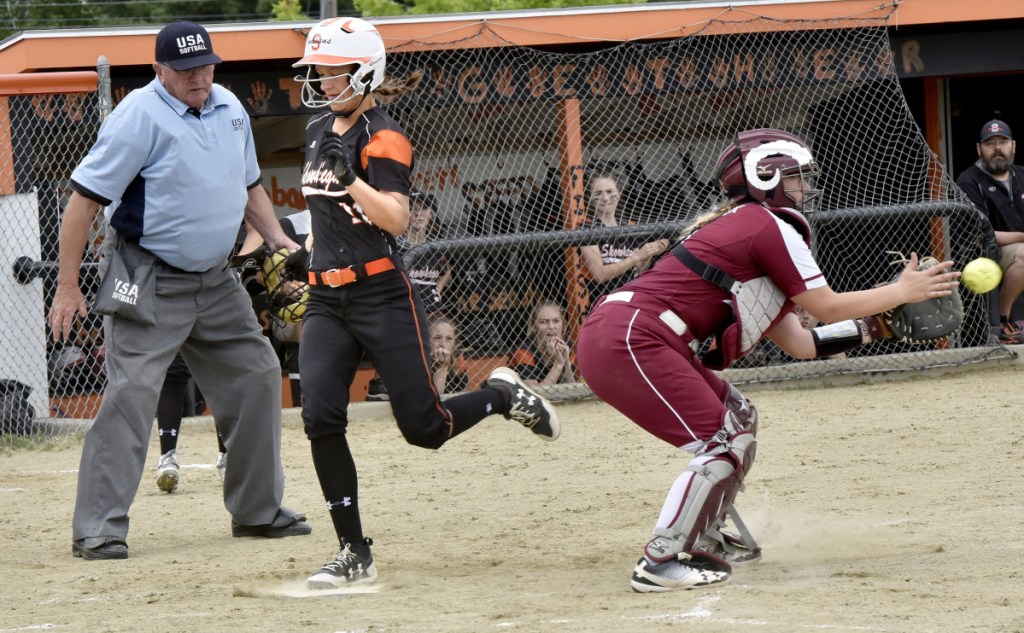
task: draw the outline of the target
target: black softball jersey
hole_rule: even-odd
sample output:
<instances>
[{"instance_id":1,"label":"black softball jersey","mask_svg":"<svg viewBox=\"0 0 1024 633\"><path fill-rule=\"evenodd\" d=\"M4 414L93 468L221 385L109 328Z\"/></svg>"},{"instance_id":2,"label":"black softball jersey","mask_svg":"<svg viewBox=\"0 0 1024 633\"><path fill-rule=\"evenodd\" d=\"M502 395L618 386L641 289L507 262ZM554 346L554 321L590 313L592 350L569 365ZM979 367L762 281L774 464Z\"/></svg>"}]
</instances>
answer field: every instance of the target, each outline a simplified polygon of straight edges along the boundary
<instances>
[{"instance_id":1,"label":"black softball jersey","mask_svg":"<svg viewBox=\"0 0 1024 633\"><path fill-rule=\"evenodd\" d=\"M395 237L373 225L357 204L335 177L330 163L320 150L321 141L334 123L334 114L327 113L312 117L306 127L306 152L302 175L302 191L311 212L312 231L314 238L310 271L324 271L361 264L397 254L398 249ZM376 106L362 114L357 122L342 136L342 140L352 151L347 155L358 159L352 162L357 176L378 190L410 195L413 153L410 141L398 123Z\"/></svg>"}]
</instances>

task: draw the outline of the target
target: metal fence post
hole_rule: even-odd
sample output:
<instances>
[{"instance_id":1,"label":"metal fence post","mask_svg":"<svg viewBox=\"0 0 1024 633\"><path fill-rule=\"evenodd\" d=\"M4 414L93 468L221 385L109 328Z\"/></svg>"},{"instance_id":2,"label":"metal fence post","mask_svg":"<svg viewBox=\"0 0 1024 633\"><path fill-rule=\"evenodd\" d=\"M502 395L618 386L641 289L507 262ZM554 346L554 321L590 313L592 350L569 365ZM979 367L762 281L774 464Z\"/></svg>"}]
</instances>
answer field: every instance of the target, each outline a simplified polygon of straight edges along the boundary
<instances>
[{"instance_id":1,"label":"metal fence post","mask_svg":"<svg viewBox=\"0 0 1024 633\"><path fill-rule=\"evenodd\" d=\"M99 118L101 123L109 115L113 108L111 85L110 64L108 60L104 55L100 55L97 61L97 73L99 78L97 91Z\"/></svg>"}]
</instances>

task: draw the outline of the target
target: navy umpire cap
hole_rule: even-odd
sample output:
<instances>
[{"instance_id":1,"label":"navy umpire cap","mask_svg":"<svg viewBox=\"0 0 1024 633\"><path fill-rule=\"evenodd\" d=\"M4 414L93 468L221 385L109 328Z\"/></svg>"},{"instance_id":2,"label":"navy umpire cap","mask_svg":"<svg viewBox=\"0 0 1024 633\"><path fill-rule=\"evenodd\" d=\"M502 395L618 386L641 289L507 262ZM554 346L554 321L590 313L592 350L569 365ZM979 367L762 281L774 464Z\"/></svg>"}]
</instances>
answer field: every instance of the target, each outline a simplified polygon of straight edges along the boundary
<instances>
[{"instance_id":1,"label":"navy umpire cap","mask_svg":"<svg viewBox=\"0 0 1024 633\"><path fill-rule=\"evenodd\" d=\"M983 142L989 138L996 136L1002 136L1009 140L1013 139L1011 130L1007 124L1000 120L995 119L986 123L982 128L979 134L979 142Z\"/></svg>"},{"instance_id":2,"label":"navy umpire cap","mask_svg":"<svg viewBox=\"0 0 1024 633\"><path fill-rule=\"evenodd\" d=\"M216 64L222 61L220 57L213 52L211 39L206 29L197 23L182 20L178 20L163 27L158 34L156 40L155 60L178 71L183 71L210 64Z\"/></svg>"}]
</instances>

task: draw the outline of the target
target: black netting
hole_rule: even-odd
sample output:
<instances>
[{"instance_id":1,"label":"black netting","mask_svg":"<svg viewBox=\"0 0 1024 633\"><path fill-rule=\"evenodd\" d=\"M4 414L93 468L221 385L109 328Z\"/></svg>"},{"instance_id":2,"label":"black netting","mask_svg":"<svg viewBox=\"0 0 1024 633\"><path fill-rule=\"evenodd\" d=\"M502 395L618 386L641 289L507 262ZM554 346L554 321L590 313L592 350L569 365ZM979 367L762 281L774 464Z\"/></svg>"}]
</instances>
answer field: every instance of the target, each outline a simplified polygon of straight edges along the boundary
<instances>
[{"instance_id":1,"label":"black netting","mask_svg":"<svg viewBox=\"0 0 1024 633\"><path fill-rule=\"evenodd\" d=\"M540 381L551 356L541 326L547 326L570 347L593 300L644 268L644 246L675 235L719 199L713 169L719 153L743 128L778 127L802 136L814 149L824 194L812 219L816 257L832 287L839 291L866 288L893 275L891 251L929 253L966 262L983 253L983 223L949 179L912 120L894 71L885 18L784 22L753 17L742 23L711 22L694 35L652 43L590 44L587 52L552 52L511 45L481 23L475 36L442 45L389 41L388 74L400 78L422 73L415 89L384 104L410 134L416 149L415 186L432 196L433 219L422 235L405 240L405 256L425 281L444 277L432 316L446 315L458 330L460 368L472 389L498 364L511 364ZM68 176L94 141L99 119L96 94L9 97L11 160L0 163L0 177L6 184L11 250L32 260L11 265L27 284L8 283L9 326L4 329L5 366L1 377L33 387L28 402L52 430L93 415L103 386L103 342L98 320L86 319L69 344L54 345L43 320L54 290L59 216L68 195ZM765 344L731 370L730 379L739 383L854 372L918 368L970 361L995 352L990 345L987 309L982 298L965 291L966 326L948 342L919 348L887 341L851 351L845 360L797 363ZM636 263L601 281L589 267L588 258L614 263L619 258ZM557 398L585 397L586 386L562 383L547 392ZM96 287L91 246L81 276L87 294ZM286 301L272 310L283 327L294 312Z\"/></svg>"},{"instance_id":2,"label":"black netting","mask_svg":"<svg viewBox=\"0 0 1024 633\"><path fill-rule=\"evenodd\" d=\"M508 45L485 26L458 51L421 52L422 42L399 43L387 64L392 77L423 73L417 89L388 105L412 137L417 151L417 185L438 199L432 241L420 249L445 253L454 277L442 294L447 312L459 324L462 347L468 356L513 363L519 349L535 353L543 344L531 313L540 302L551 301L561 306L570 345L593 299L636 274L633 270L601 284L592 278L582 247L596 244L609 262L658 238L671 236L719 199L713 172L717 156L739 130L771 126L795 133L810 143L819 163L824 194L811 221L817 230L814 248L830 284L837 290L862 289L892 276L890 251L930 253L964 262L981 255L982 224L931 152L909 111L894 70L884 19L789 22L755 18L743 24L713 22L694 35L665 42L621 44L582 54L555 53ZM967 323L960 336L931 348L938 360L940 351L989 344L986 307L979 297L966 292ZM591 194L596 182L606 187L609 176L620 191L614 221L623 235L609 238L590 228L605 211ZM851 356L873 357L874 367L903 368L922 366L920 356L892 356L912 349L890 341L856 350ZM783 374L772 368L792 361L766 343L740 365L761 368L751 380L771 380ZM807 375L844 369L805 362Z\"/></svg>"},{"instance_id":3,"label":"black netting","mask_svg":"<svg viewBox=\"0 0 1024 633\"><path fill-rule=\"evenodd\" d=\"M40 428L60 430L62 419L91 417L105 382L103 364L104 350L100 319L92 316L80 322L67 343L55 344L47 331L45 318L55 288L60 216L69 195L68 180L75 166L93 143L99 123L97 94L17 95L7 98L10 132L10 158L0 169L0 178L5 184L4 204L12 272L5 297L4 362L2 378L16 380L31 387L28 398L38 418L58 420L57 424ZM88 294L98 286L95 267L96 251L91 244L81 274L82 288Z\"/></svg>"}]
</instances>

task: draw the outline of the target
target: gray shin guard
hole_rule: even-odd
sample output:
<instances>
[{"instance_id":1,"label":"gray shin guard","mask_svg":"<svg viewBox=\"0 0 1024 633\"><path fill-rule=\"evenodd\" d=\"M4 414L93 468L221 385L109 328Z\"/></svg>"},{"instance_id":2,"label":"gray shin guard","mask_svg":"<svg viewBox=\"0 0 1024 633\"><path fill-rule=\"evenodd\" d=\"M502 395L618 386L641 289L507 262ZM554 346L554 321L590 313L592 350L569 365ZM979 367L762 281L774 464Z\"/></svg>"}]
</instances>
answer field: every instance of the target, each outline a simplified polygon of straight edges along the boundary
<instances>
[{"instance_id":1,"label":"gray shin guard","mask_svg":"<svg viewBox=\"0 0 1024 633\"><path fill-rule=\"evenodd\" d=\"M690 552L710 538L710 544L718 540L708 535L713 534L720 536L722 544L730 538L722 534L721 530L727 513L733 510L733 502L741 488L743 479L752 465L756 449L756 440L748 425L741 425L733 411L728 411L725 416L723 427L703 453L693 458L684 474L674 485L683 487L685 492L671 525L654 529L654 537L645 548L645 556L654 563L667 561L684 552ZM738 540L744 544L744 531L753 547L758 547L744 525Z\"/></svg>"},{"instance_id":2,"label":"gray shin guard","mask_svg":"<svg viewBox=\"0 0 1024 633\"><path fill-rule=\"evenodd\" d=\"M740 480L732 460L724 455L704 455L693 458L681 480L676 483L685 487L686 494L671 526L654 529L654 537L645 548L645 556L655 564L675 558L678 554L691 551L702 536L716 525L718 518L731 503L739 488Z\"/></svg>"}]
</instances>

